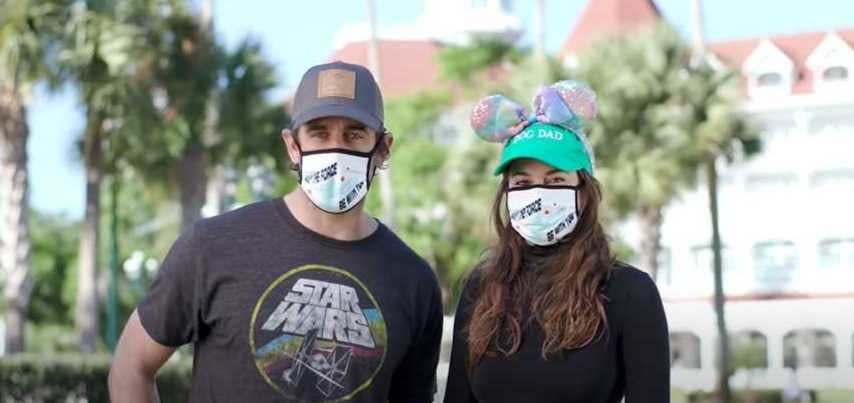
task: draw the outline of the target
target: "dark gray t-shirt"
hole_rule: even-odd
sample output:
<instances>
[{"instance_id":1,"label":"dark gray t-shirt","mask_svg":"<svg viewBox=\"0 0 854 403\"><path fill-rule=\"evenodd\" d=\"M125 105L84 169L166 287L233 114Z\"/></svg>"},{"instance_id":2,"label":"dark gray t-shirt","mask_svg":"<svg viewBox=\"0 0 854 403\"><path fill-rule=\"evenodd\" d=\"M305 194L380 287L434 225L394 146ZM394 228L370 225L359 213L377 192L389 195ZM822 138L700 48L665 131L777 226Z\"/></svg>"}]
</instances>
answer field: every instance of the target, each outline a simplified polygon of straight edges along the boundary
<instances>
[{"instance_id":1,"label":"dark gray t-shirt","mask_svg":"<svg viewBox=\"0 0 854 403\"><path fill-rule=\"evenodd\" d=\"M369 238L350 242L334 240L308 230L295 219L281 199L261 202L209 219L199 221L181 235L168 254L149 291L137 309L143 326L152 338L167 347L194 343L194 364L190 402L432 402L442 326L442 311L439 287L430 266L382 224Z\"/></svg>"}]
</instances>

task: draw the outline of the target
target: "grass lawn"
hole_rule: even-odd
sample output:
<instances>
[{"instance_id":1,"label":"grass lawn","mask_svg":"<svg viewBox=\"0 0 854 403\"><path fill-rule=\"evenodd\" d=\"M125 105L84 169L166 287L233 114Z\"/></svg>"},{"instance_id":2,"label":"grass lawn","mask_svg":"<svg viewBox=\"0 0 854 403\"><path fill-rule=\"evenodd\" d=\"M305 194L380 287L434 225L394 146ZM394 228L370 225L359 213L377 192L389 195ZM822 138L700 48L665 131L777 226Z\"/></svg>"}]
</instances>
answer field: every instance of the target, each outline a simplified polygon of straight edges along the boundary
<instances>
[{"instance_id":1,"label":"grass lawn","mask_svg":"<svg viewBox=\"0 0 854 403\"><path fill-rule=\"evenodd\" d=\"M818 392L818 401L814 403L854 403L854 389L831 389L829 390L823 390ZM687 393L679 389L671 389L671 403L687 403Z\"/></svg>"},{"instance_id":2,"label":"grass lawn","mask_svg":"<svg viewBox=\"0 0 854 403\"><path fill-rule=\"evenodd\" d=\"M854 402L854 389L848 389L844 390L840 389L836 389L834 390L827 390L819 391L818 396L818 403L850 403Z\"/></svg>"}]
</instances>

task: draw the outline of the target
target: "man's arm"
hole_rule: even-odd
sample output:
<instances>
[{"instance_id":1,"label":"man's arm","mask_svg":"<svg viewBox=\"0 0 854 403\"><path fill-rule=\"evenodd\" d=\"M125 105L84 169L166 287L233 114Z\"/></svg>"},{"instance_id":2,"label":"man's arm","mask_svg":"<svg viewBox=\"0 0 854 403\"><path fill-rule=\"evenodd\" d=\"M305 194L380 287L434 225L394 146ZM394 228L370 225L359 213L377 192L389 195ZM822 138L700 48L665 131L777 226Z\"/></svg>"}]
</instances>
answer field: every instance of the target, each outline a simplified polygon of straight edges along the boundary
<instances>
[{"instance_id":1,"label":"man's arm","mask_svg":"<svg viewBox=\"0 0 854 403\"><path fill-rule=\"evenodd\" d=\"M145 403L160 402L154 380L157 372L174 352L175 348L162 345L151 338L142 325L135 309L129 319L124 329L115 351L108 378L110 400L115 403Z\"/></svg>"}]
</instances>

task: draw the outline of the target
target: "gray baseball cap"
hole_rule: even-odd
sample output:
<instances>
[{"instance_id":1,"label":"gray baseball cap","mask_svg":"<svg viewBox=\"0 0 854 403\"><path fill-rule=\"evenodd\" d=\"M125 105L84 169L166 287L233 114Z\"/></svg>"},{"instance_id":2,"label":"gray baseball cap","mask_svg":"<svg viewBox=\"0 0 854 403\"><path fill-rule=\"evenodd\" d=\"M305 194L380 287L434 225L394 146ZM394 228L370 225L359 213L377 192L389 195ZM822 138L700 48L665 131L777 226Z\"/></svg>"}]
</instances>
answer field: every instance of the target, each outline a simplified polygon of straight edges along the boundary
<instances>
[{"instance_id":1,"label":"gray baseball cap","mask_svg":"<svg viewBox=\"0 0 854 403\"><path fill-rule=\"evenodd\" d=\"M364 66L337 61L331 63L313 66L302 77L294 98L292 128L296 129L300 126L312 120L325 117L345 117L353 119L380 133L384 131L384 115L382 95L372 73Z\"/></svg>"}]
</instances>

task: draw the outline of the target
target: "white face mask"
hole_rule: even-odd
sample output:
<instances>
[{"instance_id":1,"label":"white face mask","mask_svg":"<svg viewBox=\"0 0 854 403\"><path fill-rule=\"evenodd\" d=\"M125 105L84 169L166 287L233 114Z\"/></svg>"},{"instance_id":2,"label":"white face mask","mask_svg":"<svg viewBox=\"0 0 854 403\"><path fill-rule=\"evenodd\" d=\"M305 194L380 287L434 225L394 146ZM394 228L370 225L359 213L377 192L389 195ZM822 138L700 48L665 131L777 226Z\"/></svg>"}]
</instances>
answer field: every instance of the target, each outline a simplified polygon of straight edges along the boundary
<instances>
[{"instance_id":1,"label":"white face mask","mask_svg":"<svg viewBox=\"0 0 854 403\"><path fill-rule=\"evenodd\" d=\"M369 169L373 151L364 153L341 149L328 149L301 153L300 171L300 186L314 205L325 212L334 214L347 212L363 200L367 193L370 183Z\"/></svg>"},{"instance_id":2,"label":"white face mask","mask_svg":"<svg viewBox=\"0 0 854 403\"><path fill-rule=\"evenodd\" d=\"M522 188L510 189L507 193L507 202L512 228L531 244L541 246L546 246L555 244L574 230L579 220L580 214L577 201L577 188L566 186L531 186Z\"/></svg>"}]
</instances>

